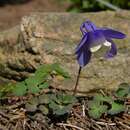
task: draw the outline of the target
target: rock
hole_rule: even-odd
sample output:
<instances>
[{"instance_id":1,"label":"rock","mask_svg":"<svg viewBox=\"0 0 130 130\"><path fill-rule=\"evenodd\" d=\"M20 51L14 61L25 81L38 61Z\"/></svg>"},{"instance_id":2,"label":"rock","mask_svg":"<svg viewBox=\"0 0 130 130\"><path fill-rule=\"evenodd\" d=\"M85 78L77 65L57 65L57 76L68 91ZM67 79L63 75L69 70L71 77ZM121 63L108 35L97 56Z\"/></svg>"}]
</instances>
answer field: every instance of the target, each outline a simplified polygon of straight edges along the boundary
<instances>
[{"instance_id":1,"label":"rock","mask_svg":"<svg viewBox=\"0 0 130 130\"><path fill-rule=\"evenodd\" d=\"M123 40L116 40L117 45L118 49L118 53L116 57L112 59L108 60L104 59L102 55L103 51L97 53L93 55L91 61L87 66L83 68L80 78L79 86L78 87L78 91L86 93L92 91L99 89L103 89L110 90L116 89L119 84L123 82L127 82L130 83L130 52L130 36L129 38L130 32L129 28L130 24L130 11L124 11L118 12L104 11L106 12L92 13L75 14L67 13L34 13L29 16L23 17L20 25L9 30L0 33L0 72L1 78L18 80L22 80L31 74L41 64L46 64L50 63L59 62L71 75L72 79L62 82L56 82L56 87L69 90L73 90L74 88L76 77L78 70L78 66L74 52L76 46L79 42L81 38L81 33L79 28L82 22L88 19L94 22L97 26L104 27L111 27L121 31L125 33L128 37Z\"/></svg>"}]
</instances>

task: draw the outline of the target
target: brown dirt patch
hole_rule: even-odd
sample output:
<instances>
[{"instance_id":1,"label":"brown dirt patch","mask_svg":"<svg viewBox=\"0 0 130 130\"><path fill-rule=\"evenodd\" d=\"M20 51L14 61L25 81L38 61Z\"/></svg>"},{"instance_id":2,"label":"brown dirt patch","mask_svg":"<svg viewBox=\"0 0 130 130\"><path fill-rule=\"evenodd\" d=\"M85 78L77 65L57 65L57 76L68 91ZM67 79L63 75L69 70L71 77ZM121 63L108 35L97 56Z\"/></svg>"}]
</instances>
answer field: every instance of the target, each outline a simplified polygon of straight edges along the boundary
<instances>
[{"instance_id":1,"label":"brown dirt patch","mask_svg":"<svg viewBox=\"0 0 130 130\"><path fill-rule=\"evenodd\" d=\"M58 0L31 0L28 2L26 2L22 4L11 4L5 3L5 5L4 6L0 6L0 30L3 30L11 27L19 23L21 19L21 17L22 17L29 14L29 13L34 12L40 11L41 12L64 12L68 6L68 4L64 3L62 3Z\"/></svg>"}]
</instances>

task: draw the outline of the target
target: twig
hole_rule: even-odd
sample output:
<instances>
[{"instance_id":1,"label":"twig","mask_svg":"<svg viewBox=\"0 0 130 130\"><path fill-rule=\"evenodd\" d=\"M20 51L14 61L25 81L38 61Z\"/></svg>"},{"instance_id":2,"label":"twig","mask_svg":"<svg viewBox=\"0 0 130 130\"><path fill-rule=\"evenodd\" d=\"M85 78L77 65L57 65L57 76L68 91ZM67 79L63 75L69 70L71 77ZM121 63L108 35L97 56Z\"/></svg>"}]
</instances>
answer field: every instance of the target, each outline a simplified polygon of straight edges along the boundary
<instances>
[{"instance_id":1,"label":"twig","mask_svg":"<svg viewBox=\"0 0 130 130\"><path fill-rule=\"evenodd\" d=\"M67 130L66 126L64 124L63 126L64 130Z\"/></svg>"},{"instance_id":2,"label":"twig","mask_svg":"<svg viewBox=\"0 0 130 130\"><path fill-rule=\"evenodd\" d=\"M4 112L0 111L0 115L7 119L10 119L10 117L6 114Z\"/></svg>"},{"instance_id":3,"label":"twig","mask_svg":"<svg viewBox=\"0 0 130 130\"><path fill-rule=\"evenodd\" d=\"M70 124L61 123L57 123L56 125L61 126L65 126L74 128L78 130L84 130L84 129L74 125Z\"/></svg>"},{"instance_id":4,"label":"twig","mask_svg":"<svg viewBox=\"0 0 130 130\"><path fill-rule=\"evenodd\" d=\"M101 94L104 96L106 96L106 95L103 90L100 89Z\"/></svg>"},{"instance_id":5,"label":"twig","mask_svg":"<svg viewBox=\"0 0 130 130\"><path fill-rule=\"evenodd\" d=\"M130 130L130 127L121 122L116 122L128 130Z\"/></svg>"},{"instance_id":6,"label":"twig","mask_svg":"<svg viewBox=\"0 0 130 130\"><path fill-rule=\"evenodd\" d=\"M85 117L86 116L85 111L85 101L83 99L82 110L82 116Z\"/></svg>"},{"instance_id":7,"label":"twig","mask_svg":"<svg viewBox=\"0 0 130 130\"><path fill-rule=\"evenodd\" d=\"M130 125L129 121L126 121L126 119L118 118L120 117L115 117L116 121L116 123L121 122L125 123L126 124Z\"/></svg>"},{"instance_id":8,"label":"twig","mask_svg":"<svg viewBox=\"0 0 130 130\"><path fill-rule=\"evenodd\" d=\"M0 130L8 130L6 127L0 124Z\"/></svg>"},{"instance_id":9,"label":"twig","mask_svg":"<svg viewBox=\"0 0 130 130\"><path fill-rule=\"evenodd\" d=\"M26 125L27 119L24 119L22 124L23 130L27 129L26 128Z\"/></svg>"},{"instance_id":10,"label":"twig","mask_svg":"<svg viewBox=\"0 0 130 130\"><path fill-rule=\"evenodd\" d=\"M102 127L98 124L95 123L94 125L100 129L98 130L102 130Z\"/></svg>"},{"instance_id":11,"label":"twig","mask_svg":"<svg viewBox=\"0 0 130 130\"><path fill-rule=\"evenodd\" d=\"M24 104L26 103L24 102L18 102L20 103L15 103L17 104L9 106L5 109L14 109L19 107L23 105Z\"/></svg>"},{"instance_id":12,"label":"twig","mask_svg":"<svg viewBox=\"0 0 130 130\"><path fill-rule=\"evenodd\" d=\"M16 122L16 124L14 128L14 130L18 130L17 129L19 122L20 121Z\"/></svg>"},{"instance_id":13,"label":"twig","mask_svg":"<svg viewBox=\"0 0 130 130\"><path fill-rule=\"evenodd\" d=\"M26 122L26 126L31 130L32 129L30 125L29 126L28 122Z\"/></svg>"},{"instance_id":14,"label":"twig","mask_svg":"<svg viewBox=\"0 0 130 130\"><path fill-rule=\"evenodd\" d=\"M86 120L85 122L84 118L80 117L82 116L80 115L74 111L73 110L74 115L78 118L80 118L78 119L87 125Z\"/></svg>"},{"instance_id":15,"label":"twig","mask_svg":"<svg viewBox=\"0 0 130 130\"><path fill-rule=\"evenodd\" d=\"M101 122L97 121L96 123L100 125L107 126L105 125L114 126L117 124L115 123L109 123Z\"/></svg>"},{"instance_id":16,"label":"twig","mask_svg":"<svg viewBox=\"0 0 130 130\"><path fill-rule=\"evenodd\" d=\"M86 116L85 111L85 105L83 103L82 108L82 116L85 117Z\"/></svg>"}]
</instances>

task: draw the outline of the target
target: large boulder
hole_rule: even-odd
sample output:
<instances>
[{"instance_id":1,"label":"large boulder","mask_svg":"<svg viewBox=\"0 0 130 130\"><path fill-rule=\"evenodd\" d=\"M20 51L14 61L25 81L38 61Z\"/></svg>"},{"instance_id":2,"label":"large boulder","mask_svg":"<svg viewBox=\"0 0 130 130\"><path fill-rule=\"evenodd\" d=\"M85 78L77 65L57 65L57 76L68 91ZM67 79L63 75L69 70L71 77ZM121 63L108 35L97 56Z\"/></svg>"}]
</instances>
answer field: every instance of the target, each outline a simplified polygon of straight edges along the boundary
<instances>
[{"instance_id":1,"label":"large boulder","mask_svg":"<svg viewBox=\"0 0 130 130\"><path fill-rule=\"evenodd\" d=\"M79 28L82 22L88 19L94 22L97 26L104 27L110 27L121 31L127 34L127 38L123 40L116 40L117 45L118 49L118 53L116 57L112 59L108 60L104 59L103 56L104 48L102 51L95 53L92 57L91 62L87 66L83 68L80 78L78 89L81 92L88 92L93 91L99 89L105 89L109 90L117 88L118 84L125 82L130 83L130 37L130 21L130 11L124 11L116 12L104 11L106 12L92 13L75 14L67 13L34 13L28 16L23 17L19 25L9 30L4 31L0 33L0 75L1 83L6 82L12 80L22 80L31 74L40 64L44 64L58 62L62 65L62 67L70 73L72 79L63 81L56 81L56 87L67 90L73 90L74 88L76 77L78 70L78 66L74 52L76 46L79 42L81 38L81 33Z\"/></svg>"}]
</instances>

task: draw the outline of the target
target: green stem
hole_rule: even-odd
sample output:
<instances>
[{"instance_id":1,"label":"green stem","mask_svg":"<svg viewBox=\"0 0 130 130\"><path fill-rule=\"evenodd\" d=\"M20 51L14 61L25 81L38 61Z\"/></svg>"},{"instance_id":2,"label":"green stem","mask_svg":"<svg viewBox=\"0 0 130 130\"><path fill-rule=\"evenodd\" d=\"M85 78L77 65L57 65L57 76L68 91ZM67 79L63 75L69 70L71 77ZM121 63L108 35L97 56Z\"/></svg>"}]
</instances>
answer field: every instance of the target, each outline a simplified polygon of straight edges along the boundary
<instances>
[{"instance_id":1,"label":"green stem","mask_svg":"<svg viewBox=\"0 0 130 130\"><path fill-rule=\"evenodd\" d=\"M77 92L78 82L79 84L79 79L81 72L82 67L80 65L79 68L78 73L75 86L73 94L75 96Z\"/></svg>"}]
</instances>

